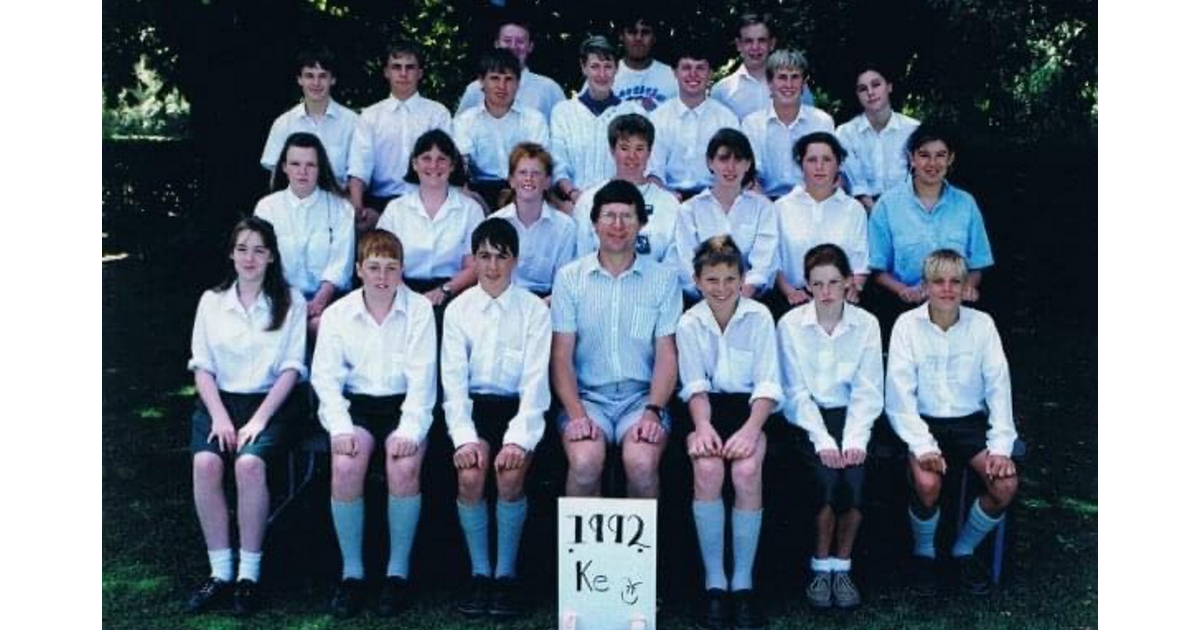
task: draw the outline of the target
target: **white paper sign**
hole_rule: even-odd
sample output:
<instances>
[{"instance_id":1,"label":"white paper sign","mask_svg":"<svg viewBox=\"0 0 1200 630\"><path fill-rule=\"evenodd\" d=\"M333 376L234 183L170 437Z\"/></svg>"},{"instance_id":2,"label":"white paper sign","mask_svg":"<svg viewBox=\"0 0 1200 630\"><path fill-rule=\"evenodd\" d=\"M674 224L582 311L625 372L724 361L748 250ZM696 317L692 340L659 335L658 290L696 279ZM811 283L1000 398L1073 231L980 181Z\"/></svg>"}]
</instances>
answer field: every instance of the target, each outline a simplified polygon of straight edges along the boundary
<instances>
[{"instance_id":1,"label":"white paper sign","mask_svg":"<svg viewBox=\"0 0 1200 630\"><path fill-rule=\"evenodd\" d=\"M657 501L653 499L607 499L562 497L558 503L559 630L654 630L656 605Z\"/></svg>"}]
</instances>

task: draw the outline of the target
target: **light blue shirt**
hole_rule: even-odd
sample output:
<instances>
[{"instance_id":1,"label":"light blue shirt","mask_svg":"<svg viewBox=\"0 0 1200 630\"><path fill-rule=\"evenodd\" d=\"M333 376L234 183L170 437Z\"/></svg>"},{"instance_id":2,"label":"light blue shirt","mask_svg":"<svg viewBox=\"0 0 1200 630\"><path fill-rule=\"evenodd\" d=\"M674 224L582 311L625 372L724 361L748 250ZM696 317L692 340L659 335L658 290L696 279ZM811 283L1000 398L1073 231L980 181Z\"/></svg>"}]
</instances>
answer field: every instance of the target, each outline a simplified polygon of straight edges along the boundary
<instances>
[{"instance_id":1,"label":"light blue shirt","mask_svg":"<svg viewBox=\"0 0 1200 630\"><path fill-rule=\"evenodd\" d=\"M534 292L547 293L551 291L556 271L576 259L576 224L572 217L556 210L548 204L543 203L540 217L528 228L518 218L515 202L502 208L492 215L509 221L517 231L520 245L518 264L513 277L513 283Z\"/></svg>"},{"instance_id":2,"label":"light blue shirt","mask_svg":"<svg viewBox=\"0 0 1200 630\"><path fill-rule=\"evenodd\" d=\"M972 195L946 182L940 199L932 210L925 210L911 186L897 187L882 196L872 210L868 223L869 267L874 270L889 272L907 286L915 286L921 282L923 260L933 251L944 248L952 249L963 255L970 270L982 269L995 263L981 213Z\"/></svg>"},{"instance_id":3,"label":"light blue shirt","mask_svg":"<svg viewBox=\"0 0 1200 630\"><path fill-rule=\"evenodd\" d=\"M637 256L632 266L615 278L600 266L598 254L583 257L561 269L555 278L551 314L553 332L574 334L576 338L574 358L578 382L583 390L630 380L651 383L655 361L655 343L658 338L674 335L682 309L682 299L675 271L643 256Z\"/></svg>"}]
</instances>

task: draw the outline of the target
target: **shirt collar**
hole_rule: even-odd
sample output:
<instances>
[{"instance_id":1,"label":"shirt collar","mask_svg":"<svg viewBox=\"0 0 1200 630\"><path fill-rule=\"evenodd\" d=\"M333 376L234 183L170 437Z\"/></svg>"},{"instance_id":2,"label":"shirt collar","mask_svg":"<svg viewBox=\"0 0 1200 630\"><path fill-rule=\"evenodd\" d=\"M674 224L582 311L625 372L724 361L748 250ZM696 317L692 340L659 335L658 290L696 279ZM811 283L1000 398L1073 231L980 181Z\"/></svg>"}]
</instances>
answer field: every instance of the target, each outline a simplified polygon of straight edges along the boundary
<instances>
[{"instance_id":1,"label":"shirt collar","mask_svg":"<svg viewBox=\"0 0 1200 630\"><path fill-rule=\"evenodd\" d=\"M238 312L243 312L237 289L237 282L235 281L228 290L225 291L221 302L223 309ZM265 292L260 290L254 303L249 310L251 312L262 310L267 310L269 306Z\"/></svg>"},{"instance_id":2,"label":"shirt collar","mask_svg":"<svg viewBox=\"0 0 1200 630\"><path fill-rule=\"evenodd\" d=\"M401 100L393 94L389 94L387 101L389 107L389 111L395 112L402 108L410 108L414 105L421 99L419 91L412 94L408 99Z\"/></svg>"},{"instance_id":3,"label":"shirt collar","mask_svg":"<svg viewBox=\"0 0 1200 630\"><path fill-rule=\"evenodd\" d=\"M583 271L585 275L595 273L602 273L609 276L608 271L601 266L599 260L599 250L583 259ZM641 276L645 274L646 257L638 255L635 252L633 265L620 275L633 272Z\"/></svg>"},{"instance_id":4,"label":"shirt collar","mask_svg":"<svg viewBox=\"0 0 1200 630\"><path fill-rule=\"evenodd\" d=\"M943 333L948 334L958 329L963 328L973 315L973 310L960 304L958 320L947 330ZM924 301L916 310L916 317L939 332L944 332L937 324L933 322L929 310L928 301Z\"/></svg>"},{"instance_id":5,"label":"shirt collar","mask_svg":"<svg viewBox=\"0 0 1200 630\"><path fill-rule=\"evenodd\" d=\"M616 107L623 101L611 91L608 98L602 101L598 101L593 98L588 90L585 88L577 97L580 102L593 114L598 116L610 107Z\"/></svg>"},{"instance_id":6,"label":"shirt collar","mask_svg":"<svg viewBox=\"0 0 1200 630\"><path fill-rule=\"evenodd\" d=\"M301 199L288 186L285 190L284 197L290 209L297 209L308 208L315 204L318 194L322 191L316 188L307 198Z\"/></svg>"},{"instance_id":7,"label":"shirt collar","mask_svg":"<svg viewBox=\"0 0 1200 630\"><path fill-rule=\"evenodd\" d=\"M789 124L780 120L773 101L768 104L768 123L771 119L778 121L782 125L790 129L792 127L806 120L806 106L801 103L796 119Z\"/></svg>"},{"instance_id":8,"label":"shirt collar","mask_svg":"<svg viewBox=\"0 0 1200 630\"><path fill-rule=\"evenodd\" d=\"M514 285L510 282L509 286L503 291L499 297L494 298L481 288L479 288L479 296L483 303L482 310L486 311L494 305L500 308L502 312L508 313L513 311L514 303L516 299L515 294Z\"/></svg>"},{"instance_id":9,"label":"shirt collar","mask_svg":"<svg viewBox=\"0 0 1200 630\"><path fill-rule=\"evenodd\" d=\"M721 330L709 305L706 299L702 298L698 305L700 318L703 324L714 332L720 334ZM746 299L739 296L735 310L726 327L726 331L730 330L737 321L750 316L751 312L750 308Z\"/></svg>"},{"instance_id":10,"label":"shirt collar","mask_svg":"<svg viewBox=\"0 0 1200 630\"><path fill-rule=\"evenodd\" d=\"M743 80L748 80L755 83L762 83L749 72L744 63L738 65L738 67L734 74Z\"/></svg>"},{"instance_id":11,"label":"shirt collar","mask_svg":"<svg viewBox=\"0 0 1200 630\"><path fill-rule=\"evenodd\" d=\"M365 293L364 289L360 288L348 295L346 299L351 299L351 303L353 307L353 317L371 318L370 314L367 309L365 302ZM403 314L407 313L409 296L413 292L405 285L398 287L390 311Z\"/></svg>"},{"instance_id":12,"label":"shirt collar","mask_svg":"<svg viewBox=\"0 0 1200 630\"><path fill-rule=\"evenodd\" d=\"M851 303L844 303L842 316L830 336L835 337L839 336L847 330L859 326L862 322L860 313ZM803 327L809 326L817 328L824 332L817 318L816 305L811 302L801 307L799 318L799 324Z\"/></svg>"}]
</instances>

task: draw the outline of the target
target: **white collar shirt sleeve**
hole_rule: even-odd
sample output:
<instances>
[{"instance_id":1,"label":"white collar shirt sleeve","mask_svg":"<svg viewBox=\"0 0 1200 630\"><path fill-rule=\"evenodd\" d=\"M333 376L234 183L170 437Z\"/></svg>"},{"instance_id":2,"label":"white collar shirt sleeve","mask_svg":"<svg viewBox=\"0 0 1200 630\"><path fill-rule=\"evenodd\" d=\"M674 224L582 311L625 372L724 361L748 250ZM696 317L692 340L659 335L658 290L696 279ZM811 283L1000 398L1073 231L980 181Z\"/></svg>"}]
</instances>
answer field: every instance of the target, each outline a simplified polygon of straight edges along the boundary
<instances>
[{"instance_id":1,"label":"white collar shirt sleeve","mask_svg":"<svg viewBox=\"0 0 1200 630\"><path fill-rule=\"evenodd\" d=\"M681 318L676 334L677 338L681 387L680 398L686 402L699 392L724 393L749 393L751 401L764 398L777 402L783 400L783 389L780 383L776 338L771 316L765 307L747 298L739 298L737 309L724 331L720 330L706 302L699 302Z\"/></svg>"},{"instance_id":2,"label":"white collar shirt sleeve","mask_svg":"<svg viewBox=\"0 0 1200 630\"><path fill-rule=\"evenodd\" d=\"M469 395L473 393L520 397L519 409L505 433L504 442L516 444L531 453L544 434L544 415L550 404L548 370L551 334L549 309L535 296L518 287L511 287L496 300L478 287L474 286L447 307L442 344L442 372L447 426L455 448L479 440L472 417L473 405Z\"/></svg>"},{"instance_id":3,"label":"white collar shirt sleeve","mask_svg":"<svg viewBox=\"0 0 1200 630\"><path fill-rule=\"evenodd\" d=\"M219 390L234 393L266 393L285 370L295 370L301 380L308 374L304 361L306 324L306 303L299 291L291 290L291 304L282 327L273 331L267 330L271 320L271 309L267 297L261 294L248 310L238 301L236 284L224 292L206 291L199 302L193 328L191 344L192 355L188 363L188 370L201 370L213 374Z\"/></svg>"},{"instance_id":4,"label":"white collar shirt sleeve","mask_svg":"<svg viewBox=\"0 0 1200 630\"><path fill-rule=\"evenodd\" d=\"M993 321L986 313L960 306L960 320L947 331L943 331L929 319L928 306L924 304L901 315L894 328L890 347L886 397L888 415L897 433L917 456L940 451L922 416L938 418L961 417L984 410L989 416L987 444L991 454L1010 456L1016 433L1012 410L1011 386L1007 362Z\"/></svg>"},{"instance_id":5,"label":"white collar shirt sleeve","mask_svg":"<svg viewBox=\"0 0 1200 630\"><path fill-rule=\"evenodd\" d=\"M817 323L814 306L810 303L793 310L780 320L778 328L786 396L785 413L789 422L805 430L816 451L840 449L837 442L827 430L820 408L846 407L846 423L843 431L841 450L866 449L874 422L882 412L884 382L881 341L878 322L871 314L846 303L842 320L830 335Z\"/></svg>"},{"instance_id":6,"label":"white collar shirt sleeve","mask_svg":"<svg viewBox=\"0 0 1200 630\"><path fill-rule=\"evenodd\" d=\"M868 240L868 215L860 203L839 189L828 199L817 203L802 186L798 186L775 202L781 239L779 245L779 264L789 284L795 287L807 286L803 268L804 257L811 248L824 243L832 243L843 249L847 255L853 274L867 274L869 257Z\"/></svg>"}]
</instances>

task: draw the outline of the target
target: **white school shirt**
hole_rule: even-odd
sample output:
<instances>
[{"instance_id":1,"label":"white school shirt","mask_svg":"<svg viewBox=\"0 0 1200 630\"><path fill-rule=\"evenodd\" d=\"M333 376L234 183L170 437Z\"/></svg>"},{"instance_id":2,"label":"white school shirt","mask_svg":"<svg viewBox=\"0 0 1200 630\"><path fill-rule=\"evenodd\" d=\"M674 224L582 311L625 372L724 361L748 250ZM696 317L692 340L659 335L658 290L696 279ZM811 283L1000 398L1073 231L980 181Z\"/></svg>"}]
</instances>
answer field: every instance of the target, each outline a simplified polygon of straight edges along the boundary
<instances>
[{"instance_id":1,"label":"white school shirt","mask_svg":"<svg viewBox=\"0 0 1200 630\"><path fill-rule=\"evenodd\" d=\"M695 295L692 260L700 243L714 236L729 234L742 253L746 270L745 283L757 287L770 287L773 282L779 236L779 229L775 205L763 195L754 191L742 190L727 213L709 188L682 204L680 216L677 222L675 242L682 271L689 278L684 288Z\"/></svg>"},{"instance_id":2,"label":"white school shirt","mask_svg":"<svg viewBox=\"0 0 1200 630\"><path fill-rule=\"evenodd\" d=\"M319 400L319 420L332 437L354 432L345 392L379 397L406 394L397 431L398 436L420 443L424 440L432 421L432 412L436 397L437 376L436 335L432 306L427 299L402 285L396 293L391 310L381 325L367 311L361 287L335 302L324 312L314 354L311 384Z\"/></svg>"},{"instance_id":3,"label":"white school shirt","mask_svg":"<svg viewBox=\"0 0 1200 630\"><path fill-rule=\"evenodd\" d=\"M830 243L837 245L846 253L853 274L868 274L868 250L867 213L859 202L839 188L826 200L818 202L799 184L791 192L775 201L779 223L779 267L789 284L798 288L807 286L804 269L804 257L811 248L821 244Z\"/></svg>"},{"instance_id":4,"label":"white school shirt","mask_svg":"<svg viewBox=\"0 0 1200 630\"><path fill-rule=\"evenodd\" d=\"M291 134L299 132L309 132L318 136L329 158L334 175L341 187L347 184L349 153L353 135L358 119L358 114L330 99L325 115L320 122L308 114L303 103L298 104L282 114L273 122L259 163L269 172L273 172L287 139Z\"/></svg>"},{"instance_id":5,"label":"white school shirt","mask_svg":"<svg viewBox=\"0 0 1200 630\"><path fill-rule=\"evenodd\" d=\"M236 283L224 292L209 290L202 295L197 308L191 342L192 355L188 363L188 370L202 370L215 376L218 390L231 393L257 394L268 392L285 370L296 370L301 381L306 377L305 354L305 339L307 327L306 302L298 290L290 289L291 304L283 324L278 330L268 331L271 320L271 309L267 297L262 292L248 310L239 302Z\"/></svg>"},{"instance_id":6,"label":"white school shirt","mask_svg":"<svg viewBox=\"0 0 1200 630\"><path fill-rule=\"evenodd\" d=\"M728 107L741 121L750 114L766 107L771 103L770 87L768 82L758 80L747 71L743 63L734 72L717 82L712 88L710 96ZM806 84L801 97L801 104L813 106L812 90Z\"/></svg>"},{"instance_id":7,"label":"white school shirt","mask_svg":"<svg viewBox=\"0 0 1200 630\"><path fill-rule=\"evenodd\" d=\"M638 102L647 112L653 111L667 101L678 96L678 82L671 67L657 60L651 60L650 66L642 70L635 70L628 67L624 59L620 59L612 86L613 93L622 100Z\"/></svg>"},{"instance_id":8,"label":"white school shirt","mask_svg":"<svg viewBox=\"0 0 1200 630\"><path fill-rule=\"evenodd\" d=\"M841 171L850 181L850 189L853 196L869 195L876 196L910 180L909 158L906 145L910 136L919 125L919 121L898 112L893 112L884 128L877 133L864 113L837 127L836 136L848 154Z\"/></svg>"},{"instance_id":9,"label":"white school shirt","mask_svg":"<svg viewBox=\"0 0 1200 630\"><path fill-rule=\"evenodd\" d=\"M397 196L414 187L404 181L415 142L425 132L436 128L451 134L452 129L451 118L446 106L415 94L404 101L391 96L363 110L356 126L349 157L349 175L366 182L368 194L379 197Z\"/></svg>"},{"instance_id":10,"label":"white school shirt","mask_svg":"<svg viewBox=\"0 0 1200 630\"><path fill-rule=\"evenodd\" d=\"M576 223L572 217L543 202L540 216L528 229L518 217L515 203L510 204L497 211L493 216L505 219L514 226L518 234L520 250L517 267L513 279L514 284L536 292L547 293L552 289L554 277L558 269L576 259Z\"/></svg>"},{"instance_id":11,"label":"white school shirt","mask_svg":"<svg viewBox=\"0 0 1200 630\"><path fill-rule=\"evenodd\" d=\"M521 74L515 102L528 109L539 111L548 122L553 106L566 99L563 89L554 80L525 68ZM460 99L456 112L456 116L473 107L483 105L484 97L480 81L476 78L465 89Z\"/></svg>"},{"instance_id":12,"label":"white school shirt","mask_svg":"<svg viewBox=\"0 0 1200 630\"><path fill-rule=\"evenodd\" d=\"M441 351L441 368L446 424L455 448L479 440L473 418L473 404L470 393L520 397L518 413L509 420L502 442L516 444L531 454L545 432L544 414L550 407L549 366L551 339L550 309L539 298L523 288L511 285L495 300L478 285L465 291L446 308Z\"/></svg>"},{"instance_id":13,"label":"white school shirt","mask_svg":"<svg viewBox=\"0 0 1200 630\"><path fill-rule=\"evenodd\" d=\"M842 436L842 450L857 449L866 450L874 423L883 410L884 378L880 327L876 318L870 313L850 303L845 303L842 317L831 333L826 333L817 320L815 304L809 302L788 312L778 323L778 334L786 399L784 410L789 422L805 430L816 450L839 450L838 444L829 432L820 413L821 408L846 407L846 418Z\"/></svg>"},{"instance_id":14,"label":"white school shirt","mask_svg":"<svg viewBox=\"0 0 1200 630\"><path fill-rule=\"evenodd\" d=\"M509 156L513 148L520 142L533 142L546 147L549 143L549 131L544 118L539 112L514 105L502 118L496 118L486 111L482 104L458 114L453 121L453 140L463 156L469 158L471 180L498 181L507 181Z\"/></svg>"},{"instance_id":15,"label":"white school shirt","mask_svg":"<svg viewBox=\"0 0 1200 630\"><path fill-rule=\"evenodd\" d=\"M608 125L617 116L630 113L648 115L638 101L626 101L606 109L598 116L594 115L577 97L559 103L554 107L550 121L550 149L554 159L553 182L568 178L577 188L586 188L615 175L615 167L608 142Z\"/></svg>"},{"instance_id":16,"label":"white school shirt","mask_svg":"<svg viewBox=\"0 0 1200 630\"><path fill-rule=\"evenodd\" d=\"M401 241L404 248L404 274L406 278L426 280L437 278L451 278L463 269L463 257L471 254L470 242L472 233L484 219L484 214L478 202L460 192L457 188L450 187L446 198L434 218L430 218L421 201L417 189L389 202L377 224L377 228L393 232Z\"/></svg>"},{"instance_id":17,"label":"white school shirt","mask_svg":"<svg viewBox=\"0 0 1200 630\"><path fill-rule=\"evenodd\" d=\"M781 385L773 316L765 306L749 298L739 297L734 314L722 332L707 302L703 300L681 315L676 333L681 390L679 396L685 403L698 393L749 393L751 402L764 397L778 403L783 400L783 389Z\"/></svg>"},{"instance_id":18,"label":"white school shirt","mask_svg":"<svg viewBox=\"0 0 1200 630\"><path fill-rule=\"evenodd\" d=\"M987 313L960 305L959 320L945 332L930 319L928 303L900 315L893 328L889 346L886 391L886 410L893 428L917 457L940 450L922 416L941 418L963 417L980 411L988 413L987 449L992 454L1010 456L1017 435L1013 418L1011 386L1007 361L994 322Z\"/></svg>"},{"instance_id":19,"label":"white school shirt","mask_svg":"<svg viewBox=\"0 0 1200 630\"><path fill-rule=\"evenodd\" d=\"M324 190L317 189L305 199L298 198L288 187L260 199L253 214L270 222L276 233L284 272L289 284L307 295L315 294L323 280L344 291L349 289L354 262L354 209L347 199Z\"/></svg>"},{"instance_id":20,"label":"white school shirt","mask_svg":"<svg viewBox=\"0 0 1200 630\"><path fill-rule=\"evenodd\" d=\"M666 266L673 272L681 274L675 244L676 223L681 212L681 205L673 194L650 181L637 186L646 204L649 220L639 231L635 248L639 255L646 256ZM595 193L612 180L605 180L585 190L576 201L574 215L577 231L576 257L595 253L599 248L599 239L591 219L591 214ZM690 277L690 270L686 276L680 276L681 282Z\"/></svg>"},{"instance_id":21,"label":"white school shirt","mask_svg":"<svg viewBox=\"0 0 1200 630\"><path fill-rule=\"evenodd\" d=\"M742 122L741 129L750 141L756 160L757 169L764 193L774 198L784 195L795 186L803 182L802 171L792 158L793 145L803 136L816 131L835 132L833 118L824 111L808 105L802 105L796 119L789 125L781 122L772 103L765 108L747 115Z\"/></svg>"},{"instance_id":22,"label":"white school shirt","mask_svg":"<svg viewBox=\"0 0 1200 630\"><path fill-rule=\"evenodd\" d=\"M722 128L739 129L738 118L726 106L708 97L695 108L689 108L677 97L662 105L649 116L656 130L649 167L651 173L663 180L667 187L673 190L692 190L711 185L714 177L708 168L706 153L708 144L714 134Z\"/></svg>"}]
</instances>

